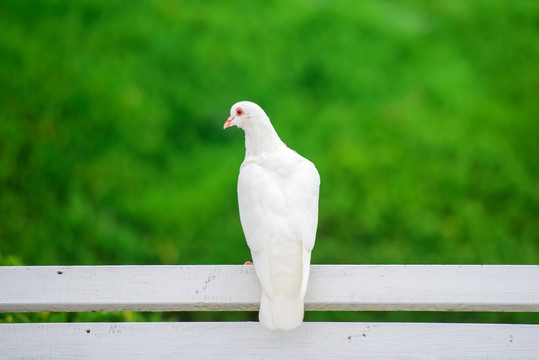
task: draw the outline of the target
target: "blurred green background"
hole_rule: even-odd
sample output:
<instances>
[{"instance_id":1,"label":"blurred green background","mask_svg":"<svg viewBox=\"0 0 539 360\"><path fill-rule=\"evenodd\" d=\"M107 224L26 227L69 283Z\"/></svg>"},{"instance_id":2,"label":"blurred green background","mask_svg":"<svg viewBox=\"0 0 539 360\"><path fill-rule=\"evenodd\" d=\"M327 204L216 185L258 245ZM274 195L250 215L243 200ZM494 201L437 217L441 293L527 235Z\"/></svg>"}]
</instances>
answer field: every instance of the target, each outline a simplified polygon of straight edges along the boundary
<instances>
[{"instance_id":1,"label":"blurred green background","mask_svg":"<svg viewBox=\"0 0 539 360\"><path fill-rule=\"evenodd\" d=\"M213 2L160 0L148 1L42 1L0 0L0 265L195 264L240 264L251 258L239 222L235 184L244 152L243 132L236 128L222 131L232 103L251 99L264 108L284 142L315 163L322 177L318 238L312 257L312 263L393 264L539 264L539 1L268 1ZM146 319L197 320L257 318L253 313L189 313L153 314L121 313L113 314L1 314L2 321L45 321L81 319ZM307 319L356 320L477 320L530 321L532 314L462 314L356 313L307 313Z\"/></svg>"}]
</instances>

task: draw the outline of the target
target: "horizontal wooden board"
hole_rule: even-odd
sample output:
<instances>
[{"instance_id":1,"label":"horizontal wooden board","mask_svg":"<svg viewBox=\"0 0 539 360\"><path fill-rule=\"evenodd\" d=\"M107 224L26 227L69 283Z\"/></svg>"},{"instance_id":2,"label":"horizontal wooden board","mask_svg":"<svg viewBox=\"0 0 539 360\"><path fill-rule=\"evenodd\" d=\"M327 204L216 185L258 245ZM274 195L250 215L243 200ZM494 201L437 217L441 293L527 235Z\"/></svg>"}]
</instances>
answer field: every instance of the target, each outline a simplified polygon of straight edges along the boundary
<instances>
[{"instance_id":1,"label":"horizontal wooden board","mask_svg":"<svg viewBox=\"0 0 539 360\"><path fill-rule=\"evenodd\" d=\"M288 332L267 330L258 323L74 323L0 324L1 358L7 359L205 359L420 359L537 359L539 355L539 325L465 324L403 323L305 323L295 330Z\"/></svg>"},{"instance_id":2,"label":"horizontal wooden board","mask_svg":"<svg viewBox=\"0 0 539 360\"><path fill-rule=\"evenodd\" d=\"M196 265L190 266L72 266L0 267L0 312L63 311L167 311L257 310L261 291L252 266L244 265ZM539 312L539 266L457 265L313 265L309 286L305 301L307 310L378 310L463 311L510 311Z\"/></svg>"}]
</instances>

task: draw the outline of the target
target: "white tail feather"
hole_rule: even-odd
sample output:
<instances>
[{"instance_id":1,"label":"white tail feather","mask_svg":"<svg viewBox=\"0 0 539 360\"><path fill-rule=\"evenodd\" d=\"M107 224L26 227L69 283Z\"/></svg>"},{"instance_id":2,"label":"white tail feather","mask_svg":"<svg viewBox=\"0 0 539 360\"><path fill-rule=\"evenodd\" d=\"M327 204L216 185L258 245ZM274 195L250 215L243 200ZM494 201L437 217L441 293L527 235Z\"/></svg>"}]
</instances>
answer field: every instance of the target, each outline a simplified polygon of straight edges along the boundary
<instances>
[{"instance_id":1,"label":"white tail feather","mask_svg":"<svg viewBox=\"0 0 539 360\"><path fill-rule=\"evenodd\" d=\"M264 292L262 293L259 317L260 322L267 328L272 329L291 330L301 325L304 315L304 300L302 296L298 296L297 298L287 298L284 294L280 294L274 297L273 302Z\"/></svg>"}]
</instances>

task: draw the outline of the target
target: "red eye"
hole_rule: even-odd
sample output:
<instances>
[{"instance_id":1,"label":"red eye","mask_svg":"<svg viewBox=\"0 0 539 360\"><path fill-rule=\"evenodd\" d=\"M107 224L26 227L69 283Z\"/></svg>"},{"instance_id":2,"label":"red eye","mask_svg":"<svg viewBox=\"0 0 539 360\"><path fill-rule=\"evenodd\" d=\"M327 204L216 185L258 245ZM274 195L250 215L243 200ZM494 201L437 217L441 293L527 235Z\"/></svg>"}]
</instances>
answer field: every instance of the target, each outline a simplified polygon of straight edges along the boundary
<instances>
[{"instance_id":1,"label":"red eye","mask_svg":"<svg viewBox=\"0 0 539 360\"><path fill-rule=\"evenodd\" d=\"M240 108L238 107L236 110L236 115L239 116L243 115L244 113L244 111Z\"/></svg>"}]
</instances>

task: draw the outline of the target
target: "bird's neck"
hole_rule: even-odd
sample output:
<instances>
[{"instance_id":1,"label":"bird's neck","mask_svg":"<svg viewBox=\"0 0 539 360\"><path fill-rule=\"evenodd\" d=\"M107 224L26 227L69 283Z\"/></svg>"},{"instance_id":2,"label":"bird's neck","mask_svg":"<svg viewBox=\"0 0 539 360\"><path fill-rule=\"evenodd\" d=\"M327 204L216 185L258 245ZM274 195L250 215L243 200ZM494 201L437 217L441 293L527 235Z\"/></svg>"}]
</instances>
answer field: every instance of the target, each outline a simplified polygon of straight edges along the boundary
<instances>
[{"instance_id":1,"label":"bird's neck","mask_svg":"<svg viewBox=\"0 0 539 360\"><path fill-rule=\"evenodd\" d=\"M285 145L281 140L268 119L266 121L256 124L256 126L247 127L244 129L245 133L246 158L251 156L255 156L261 153L271 151L277 150Z\"/></svg>"}]
</instances>

